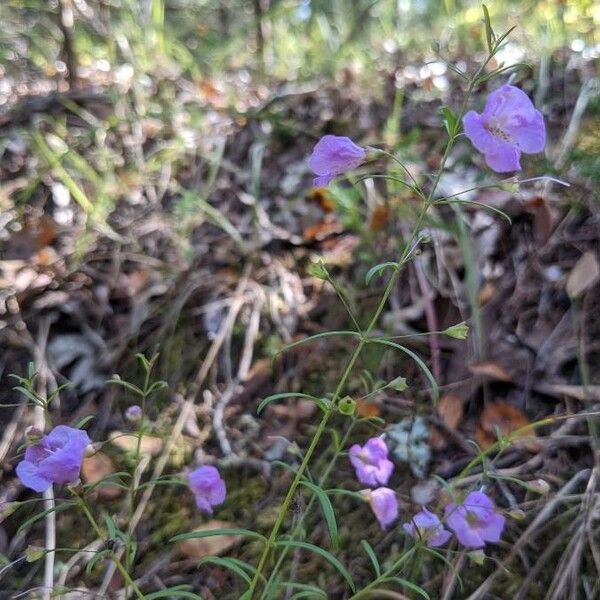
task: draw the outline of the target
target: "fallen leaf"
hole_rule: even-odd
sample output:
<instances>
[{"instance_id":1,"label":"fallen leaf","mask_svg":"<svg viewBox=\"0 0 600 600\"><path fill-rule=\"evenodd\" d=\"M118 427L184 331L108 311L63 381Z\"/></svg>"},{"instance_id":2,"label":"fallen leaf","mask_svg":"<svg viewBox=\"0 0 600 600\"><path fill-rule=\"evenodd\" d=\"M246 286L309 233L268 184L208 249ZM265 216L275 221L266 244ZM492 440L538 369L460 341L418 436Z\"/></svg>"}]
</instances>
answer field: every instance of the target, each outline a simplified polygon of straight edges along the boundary
<instances>
[{"instance_id":1,"label":"fallen leaf","mask_svg":"<svg viewBox=\"0 0 600 600\"><path fill-rule=\"evenodd\" d=\"M109 434L109 441L121 450L128 452L135 452L137 447L138 439L137 435L135 435L118 431L114 431ZM162 439L156 437L144 435L141 440L140 449L141 454L148 454L151 456L156 456L161 452L163 445Z\"/></svg>"},{"instance_id":2,"label":"fallen leaf","mask_svg":"<svg viewBox=\"0 0 600 600\"><path fill-rule=\"evenodd\" d=\"M387 206L382 204L378 204L374 209L371 215L369 225L369 229L374 232L378 232L385 228L390 218L390 212Z\"/></svg>"},{"instance_id":3,"label":"fallen leaf","mask_svg":"<svg viewBox=\"0 0 600 600\"><path fill-rule=\"evenodd\" d=\"M303 238L305 242L320 241L328 237L343 232L343 225L337 221L322 221L322 222L304 229L303 234Z\"/></svg>"},{"instance_id":4,"label":"fallen leaf","mask_svg":"<svg viewBox=\"0 0 600 600\"><path fill-rule=\"evenodd\" d=\"M335 208L335 203L332 198L327 188L320 187L312 188L312 189L309 195L310 199L318 204L325 213L331 213Z\"/></svg>"},{"instance_id":5,"label":"fallen leaf","mask_svg":"<svg viewBox=\"0 0 600 600\"><path fill-rule=\"evenodd\" d=\"M449 429L455 430L462 422L464 411L463 401L461 397L452 394L448 394L442 396L439 400L436 407L436 411L439 417ZM430 425L430 446L435 450L442 450L447 447L447 439L436 425Z\"/></svg>"},{"instance_id":6,"label":"fallen leaf","mask_svg":"<svg viewBox=\"0 0 600 600\"><path fill-rule=\"evenodd\" d=\"M508 382L512 381L511 375L498 363L490 361L481 363L472 364L468 366L470 372L475 375L484 376L496 380Z\"/></svg>"},{"instance_id":7,"label":"fallen leaf","mask_svg":"<svg viewBox=\"0 0 600 600\"><path fill-rule=\"evenodd\" d=\"M193 538L181 541L176 546L176 551L181 555L187 558L201 559L207 556L218 556L223 554L241 542L242 537L238 535L217 535L203 538ZM206 531L215 529L232 528L236 527L234 523L218 520L212 520L197 528L193 531Z\"/></svg>"},{"instance_id":8,"label":"fallen leaf","mask_svg":"<svg viewBox=\"0 0 600 600\"><path fill-rule=\"evenodd\" d=\"M479 425L476 431L476 439L481 448L485 450L491 447L497 441L499 436L507 436L531 424L529 419L522 411L515 407L502 401L498 401L487 406L484 410L481 416ZM532 452L539 452L540 446L534 439L536 435L534 428L530 428L513 436L512 440L517 440L516 445L522 446Z\"/></svg>"},{"instance_id":9,"label":"fallen leaf","mask_svg":"<svg viewBox=\"0 0 600 600\"><path fill-rule=\"evenodd\" d=\"M85 483L94 484L99 482L115 472L114 466L110 457L100 452L98 452L90 456L84 458L81 471L82 478ZM115 499L121 495L122 490L119 486L112 484L101 485L95 488L99 497L108 500Z\"/></svg>"},{"instance_id":10,"label":"fallen leaf","mask_svg":"<svg viewBox=\"0 0 600 600\"><path fill-rule=\"evenodd\" d=\"M596 284L600 279L600 266L596 254L591 250L584 253L579 259L569 274L566 285L566 291L571 299L575 299L579 297Z\"/></svg>"},{"instance_id":11,"label":"fallen leaf","mask_svg":"<svg viewBox=\"0 0 600 600\"><path fill-rule=\"evenodd\" d=\"M379 405L377 403L359 399L356 402L356 406L355 411L357 416L363 418L378 417L381 412Z\"/></svg>"}]
</instances>

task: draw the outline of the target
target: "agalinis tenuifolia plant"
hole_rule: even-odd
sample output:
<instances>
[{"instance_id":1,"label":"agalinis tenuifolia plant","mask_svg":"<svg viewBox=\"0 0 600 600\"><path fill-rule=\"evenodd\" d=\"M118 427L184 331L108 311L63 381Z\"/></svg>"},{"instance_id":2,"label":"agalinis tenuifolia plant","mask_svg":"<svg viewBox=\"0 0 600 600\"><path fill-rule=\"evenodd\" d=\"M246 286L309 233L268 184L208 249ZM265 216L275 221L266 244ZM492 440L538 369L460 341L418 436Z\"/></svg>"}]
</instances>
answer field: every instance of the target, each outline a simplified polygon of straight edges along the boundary
<instances>
[{"instance_id":1,"label":"agalinis tenuifolia plant","mask_svg":"<svg viewBox=\"0 0 600 600\"><path fill-rule=\"evenodd\" d=\"M371 348L399 352L414 361L428 383L432 403L438 398L438 384L423 359L395 338L375 334L382 315L404 269L431 237L423 230L430 209L449 204L481 204L463 198L463 192L444 197L437 190L452 150L464 135L481 154L472 156L474 164L513 176L489 185L518 187L522 182L514 174L521 169L522 154L538 153L544 150L546 136L544 118L521 88L502 82L489 94L481 113L470 109L473 93L492 79L503 79L512 67L489 67L510 32L496 37L484 9L487 56L472 74L451 66L466 87L460 108L443 107L440 111L448 139L437 171L429 176L413 174L393 150L361 146L345 136L327 135L318 140L308 161L316 186L327 186L347 175L358 190L363 179L386 179L409 190L418 203L410 234L398 242L398 254L370 268L365 279L368 286L375 276L388 278L374 311L361 327L344 293L323 263L314 264L312 274L332 285L355 327L349 330L324 332L289 345L287 349L328 336L344 336L350 352L334 390L317 395L291 391L264 398L258 412L270 403L299 396L314 401L322 415L298 465L292 468L291 481L267 536L248 529L222 529L198 530L176 536L173 540L232 534L247 538L259 546L256 565L223 556L213 561L230 570L246 585L241 600L293 598L328 598L327 591L319 588L316 581L297 581L287 559L291 551L312 553L337 571L346 589L341 597L354 599L377 596L378 591L392 586L409 587L428 598L419 581L406 579L406 572L417 574L420 570L412 568L425 556L446 560L442 552L465 552L480 560L488 545L500 542L507 521L503 511L495 505L493 488L485 478L463 487L460 477L444 485L442 494L410 513L402 506L393 482L394 465L388 424L356 416L356 401L348 395L348 384L362 355ZM141 388L115 377L110 383L124 387L137 398L124 412L124 420L134 429L136 440L131 471L118 474L128 493L128 513L120 527L108 514L98 515L88 500L93 488L78 481L84 455L96 453L102 440L90 440L81 423L74 426L60 425L30 432L23 457L16 470L23 485L47 498L55 486L65 486L70 496L62 506L80 510L104 545L97 555L112 561L125 582L125 593L146 597L132 574L138 555L133 529L142 485L138 474L142 439L148 428L146 400L166 383L150 381L155 360L139 356L145 377ZM375 573L370 581L357 583L350 569L335 555L340 543L337 522L345 518L334 506L335 495L346 495L360 511L367 504L382 530L404 544L404 549L379 560L368 540L362 539L355 551L369 559ZM209 517L226 501L227 487L218 469L208 463L181 469L179 476L161 481L161 485L187 485L199 510ZM324 517L331 548L325 548L307 541L305 519L317 502ZM356 481L352 489L327 487L341 459L355 471ZM34 393L32 381L21 380L21 389L46 414L50 400ZM305 507L289 526L287 516L300 489L307 494ZM150 596L201 598L191 590L177 586ZM445 330L427 333L465 339L469 328L463 322ZM403 392L407 381L400 375L375 387L375 392L388 388ZM358 424L379 427L368 439L353 439ZM477 462L486 463L486 453L480 453L462 473L464 477ZM370 169L388 160L388 169L377 173ZM328 431L333 441L329 450L324 446ZM54 553L54 546L43 549L46 553ZM359 178L351 176L358 169Z\"/></svg>"}]
</instances>

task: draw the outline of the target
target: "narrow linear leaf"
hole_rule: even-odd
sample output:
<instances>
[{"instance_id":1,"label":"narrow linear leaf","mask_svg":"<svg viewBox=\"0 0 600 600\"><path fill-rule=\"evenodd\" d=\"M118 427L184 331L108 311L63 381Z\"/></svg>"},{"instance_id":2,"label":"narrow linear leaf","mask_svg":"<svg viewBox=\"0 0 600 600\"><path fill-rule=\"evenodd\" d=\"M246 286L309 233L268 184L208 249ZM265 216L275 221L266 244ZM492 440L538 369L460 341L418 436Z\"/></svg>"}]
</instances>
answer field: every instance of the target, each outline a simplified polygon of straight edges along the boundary
<instances>
[{"instance_id":1,"label":"narrow linear leaf","mask_svg":"<svg viewBox=\"0 0 600 600\"><path fill-rule=\"evenodd\" d=\"M213 564L217 566L223 567L236 574L250 585L252 580L244 568L239 563L244 561L238 561L232 558L212 556L214 557L207 557L199 561L197 566L199 567L205 564Z\"/></svg>"},{"instance_id":2,"label":"narrow linear leaf","mask_svg":"<svg viewBox=\"0 0 600 600\"><path fill-rule=\"evenodd\" d=\"M367 341L392 347L408 355L414 360L426 377L431 385L434 401L437 401L439 397L439 388L437 383L430 370L419 356L409 349L401 345L386 339L379 339L375 338Z\"/></svg>"},{"instance_id":3,"label":"narrow linear leaf","mask_svg":"<svg viewBox=\"0 0 600 600\"><path fill-rule=\"evenodd\" d=\"M294 582L282 582L278 586L294 590L299 590L299 593L312 594L312 596L306 595L302 597L310 597L321 600L327 600L327 596L325 592L319 588L313 585ZM292 597L298 597L297 595Z\"/></svg>"},{"instance_id":4,"label":"narrow linear leaf","mask_svg":"<svg viewBox=\"0 0 600 600\"><path fill-rule=\"evenodd\" d=\"M331 407L331 403L326 399L316 397L305 393L288 392L271 395L263 399L259 404L257 408L257 414L260 414L268 404L281 400L291 398L301 398L308 399L314 402L323 412L327 412Z\"/></svg>"},{"instance_id":5,"label":"narrow linear leaf","mask_svg":"<svg viewBox=\"0 0 600 600\"><path fill-rule=\"evenodd\" d=\"M235 528L221 528L217 529L213 529L200 531L195 531L174 536L170 541L175 542L188 539L200 538L224 535L237 535L259 540L266 542L266 538L262 535L256 532L247 529Z\"/></svg>"},{"instance_id":6,"label":"narrow linear leaf","mask_svg":"<svg viewBox=\"0 0 600 600\"><path fill-rule=\"evenodd\" d=\"M398 268L398 262L385 262L376 265L370 268L366 274L365 278L365 282L368 287L372 279L376 275L380 275L385 269L390 268L394 269Z\"/></svg>"},{"instance_id":7,"label":"narrow linear leaf","mask_svg":"<svg viewBox=\"0 0 600 600\"><path fill-rule=\"evenodd\" d=\"M70 508L77 503L71 501L67 501L63 503L58 505L53 508L45 510L28 519L23 523L21 525L17 531L17 534L19 534L27 529L31 525L42 519L47 515L53 512L59 513L64 511Z\"/></svg>"},{"instance_id":8,"label":"narrow linear leaf","mask_svg":"<svg viewBox=\"0 0 600 600\"><path fill-rule=\"evenodd\" d=\"M417 585L405 579L398 577L391 577L380 580L385 583L390 582L397 583L397 584L409 589L427 600L430 600L430 596L428 594L424 589Z\"/></svg>"},{"instance_id":9,"label":"narrow linear leaf","mask_svg":"<svg viewBox=\"0 0 600 600\"><path fill-rule=\"evenodd\" d=\"M189 590L190 585L178 585L144 595L145 600L156 600L160 598L170 598L174 597L189 598L196 600L203 600L202 596L190 591Z\"/></svg>"},{"instance_id":10,"label":"narrow linear leaf","mask_svg":"<svg viewBox=\"0 0 600 600\"><path fill-rule=\"evenodd\" d=\"M304 344L312 342L326 337L347 336L357 337L360 338L361 336L358 332L349 330L338 330L334 331L331 331L319 333L302 339L292 343L285 346L277 352L276 356L289 350Z\"/></svg>"},{"instance_id":11,"label":"narrow linear leaf","mask_svg":"<svg viewBox=\"0 0 600 600\"><path fill-rule=\"evenodd\" d=\"M300 483L310 489L316 496L321 506L327 525L332 545L335 549L339 549L339 542L338 529L333 507L329 498L325 492L321 487L306 480L302 480Z\"/></svg>"},{"instance_id":12,"label":"narrow linear leaf","mask_svg":"<svg viewBox=\"0 0 600 600\"><path fill-rule=\"evenodd\" d=\"M288 547L306 550L317 554L329 562L342 576L346 581L354 593L357 590L350 574L341 562L337 558L327 551L313 544L305 542L293 540L280 540L274 545L281 547Z\"/></svg>"},{"instance_id":13,"label":"narrow linear leaf","mask_svg":"<svg viewBox=\"0 0 600 600\"><path fill-rule=\"evenodd\" d=\"M370 560L377 578L381 577L381 571L380 567L379 562L373 549L365 539L361 540L361 545L365 551Z\"/></svg>"},{"instance_id":14,"label":"narrow linear leaf","mask_svg":"<svg viewBox=\"0 0 600 600\"><path fill-rule=\"evenodd\" d=\"M508 221L509 225L513 223L510 217L507 213L496 207L483 203L477 201L465 200L460 200L456 199L454 200L442 200L434 202L436 205L451 204L464 204L476 206L480 208L485 209L497 214Z\"/></svg>"}]
</instances>

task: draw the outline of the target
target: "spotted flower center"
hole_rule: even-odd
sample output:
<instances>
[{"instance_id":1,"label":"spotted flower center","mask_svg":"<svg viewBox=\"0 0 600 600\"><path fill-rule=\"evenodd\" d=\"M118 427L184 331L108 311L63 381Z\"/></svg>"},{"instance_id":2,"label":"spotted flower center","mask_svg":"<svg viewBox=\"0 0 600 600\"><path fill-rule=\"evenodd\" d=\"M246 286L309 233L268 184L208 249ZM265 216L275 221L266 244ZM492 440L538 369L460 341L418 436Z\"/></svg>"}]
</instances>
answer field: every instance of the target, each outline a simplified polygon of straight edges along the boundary
<instances>
[{"instance_id":1,"label":"spotted flower center","mask_svg":"<svg viewBox=\"0 0 600 600\"><path fill-rule=\"evenodd\" d=\"M511 144L515 144L513 137L506 132L502 127L502 123L496 122L488 122L485 127L488 131L494 136L503 140Z\"/></svg>"}]
</instances>

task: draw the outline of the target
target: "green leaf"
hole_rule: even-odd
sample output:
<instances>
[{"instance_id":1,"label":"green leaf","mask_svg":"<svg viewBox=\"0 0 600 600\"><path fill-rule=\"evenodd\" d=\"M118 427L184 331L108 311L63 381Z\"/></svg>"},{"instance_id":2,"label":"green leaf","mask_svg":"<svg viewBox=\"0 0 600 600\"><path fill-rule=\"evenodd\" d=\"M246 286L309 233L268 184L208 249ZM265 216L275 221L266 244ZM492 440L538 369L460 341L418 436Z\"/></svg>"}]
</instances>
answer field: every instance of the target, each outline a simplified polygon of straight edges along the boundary
<instances>
[{"instance_id":1,"label":"green leaf","mask_svg":"<svg viewBox=\"0 0 600 600\"><path fill-rule=\"evenodd\" d=\"M89 415L85 417L84 417L74 425L74 428L78 429L82 429L88 423L96 417L93 415Z\"/></svg>"},{"instance_id":2,"label":"green leaf","mask_svg":"<svg viewBox=\"0 0 600 600\"><path fill-rule=\"evenodd\" d=\"M452 110L447 106L442 106L439 110L442 116L442 120L449 136L452 137L457 133L457 119Z\"/></svg>"},{"instance_id":3,"label":"green leaf","mask_svg":"<svg viewBox=\"0 0 600 600\"><path fill-rule=\"evenodd\" d=\"M280 400L291 398L302 398L311 400L324 412L328 412L331 407L331 403L328 399L318 398L309 394L294 392L285 392L271 395L263 399L259 404L257 408L257 414L260 414L268 404Z\"/></svg>"},{"instance_id":4,"label":"green leaf","mask_svg":"<svg viewBox=\"0 0 600 600\"><path fill-rule=\"evenodd\" d=\"M339 540L337 524L333 507L329 498L324 490L319 486L306 480L302 480L300 483L310 489L316 496L321 506L327 525L332 545L335 549L339 549Z\"/></svg>"},{"instance_id":5,"label":"green leaf","mask_svg":"<svg viewBox=\"0 0 600 600\"><path fill-rule=\"evenodd\" d=\"M398 262L385 262L375 265L374 267L370 268L365 277L365 282L368 287L372 279L376 275L380 275L385 269L389 268L398 269Z\"/></svg>"},{"instance_id":6,"label":"green leaf","mask_svg":"<svg viewBox=\"0 0 600 600\"><path fill-rule=\"evenodd\" d=\"M419 356L409 349L401 345L386 339L381 338L373 338L368 340L369 343L376 343L392 347L397 349L411 357L414 360L430 383L432 390L432 394L434 401L437 401L439 397L439 388L437 383L430 370Z\"/></svg>"},{"instance_id":7,"label":"green leaf","mask_svg":"<svg viewBox=\"0 0 600 600\"><path fill-rule=\"evenodd\" d=\"M313 544L295 540L280 540L275 543L276 546L303 549L317 554L329 562L342 576L346 581L353 592L356 592L356 587L350 574L341 562L337 558L327 551Z\"/></svg>"},{"instance_id":8,"label":"green leaf","mask_svg":"<svg viewBox=\"0 0 600 600\"><path fill-rule=\"evenodd\" d=\"M489 54L493 54L494 50L495 35L492 28L489 13L487 8L485 4L482 4L482 7L484 15L484 19L486 39L487 46Z\"/></svg>"},{"instance_id":9,"label":"green leaf","mask_svg":"<svg viewBox=\"0 0 600 600\"><path fill-rule=\"evenodd\" d=\"M174 598L172 597L190 598L196 600L203 600L203 597L189 590L190 586L186 584L177 585L144 595L145 600L156 600L162 598Z\"/></svg>"},{"instance_id":10,"label":"green leaf","mask_svg":"<svg viewBox=\"0 0 600 600\"><path fill-rule=\"evenodd\" d=\"M144 397L144 392L140 388L135 385L123 380L119 376L114 376L114 377L106 381L106 383L111 383L119 385L131 391L135 394L141 396L139 397Z\"/></svg>"},{"instance_id":11,"label":"green leaf","mask_svg":"<svg viewBox=\"0 0 600 600\"><path fill-rule=\"evenodd\" d=\"M373 549L365 539L361 540L361 545L365 551L370 560L377 578L381 577L381 571L380 567L379 562Z\"/></svg>"},{"instance_id":12,"label":"green leaf","mask_svg":"<svg viewBox=\"0 0 600 600\"><path fill-rule=\"evenodd\" d=\"M238 528L221 528L217 529L213 529L200 531L195 531L176 535L169 541L174 542L189 539L200 538L224 535L236 535L259 540L266 542L265 536L251 530Z\"/></svg>"},{"instance_id":13,"label":"green leaf","mask_svg":"<svg viewBox=\"0 0 600 600\"><path fill-rule=\"evenodd\" d=\"M313 335L287 345L277 352L276 356L282 353L299 346L322 338L340 336L350 336L354 337L361 338L361 336L358 332L349 330L340 330L336 331L328 331Z\"/></svg>"},{"instance_id":14,"label":"green leaf","mask_svg":"<svg viewBox=\"0 0 600 600\"><path fill-rule=\"evenodd\" d=\"M64 511L76 505L76 503L72 501L66 501L52 508L43 511L26 520L26 521L22 523L16 533L19 534L26 530L29 526L44 518L47 515L53 512L59 513Z\"/></svg>"},{"instance_id":15,"label":"green leaf","mask_svg":"<svg viewBox=\"0 0 600 600\"><path fill-rule=\"evenodd\" d=\"M327 600L327 596L325 592L319 588L313 585L293 582L282 582L278 586L294 590L299 590L299 592L306 595L300 597L310 597L321 600ZM295 595L294 598L298 598L298 595ZM308 596L307 594L312 594L312 596Z\"/></svg>"},{"instance_id":16,"label":"green leaf","mask_svg":"<svg viewBox=\"0 0 600 600\"><path fill-rule=\"evenodd\" d=\"M250 566L239 560L227 557L222 557L212 556L204 558L199 561L197 566L199 567L205 564L212 564L223 567L236 574L243 579L250 585L252 580L247 571L249 569L242 567L241 563L243 563L246 568Z\"/></svg>"},{"instance_id":17,"label":"green leaf","mask_svg":"<svg viewBox=\"0 0 600 600\"><path fill-rule=\"evenodd\" d=\"M507 213L496 207L483 203L475 201L468 200L452 199L447 199L445 200L439 200L433 203L436 205L453 204L464 204L476 206L480 208L488 210L502 217L507 220L509 224L512 224L512 221L510 217Z\"/></svg>"},{"instance_id":18,"label":"green leaf","mask_svg":"<svg viewBox=\"0 0 600 600\"><path fill-rule=\"evenodd\" d=\"M430 596L428 594L424 589L417 585L405 579L398 577L391 577L380 580L383 582L393 582L411 590L427 600L430 600Z\"/></svg>"}]
</instances>

